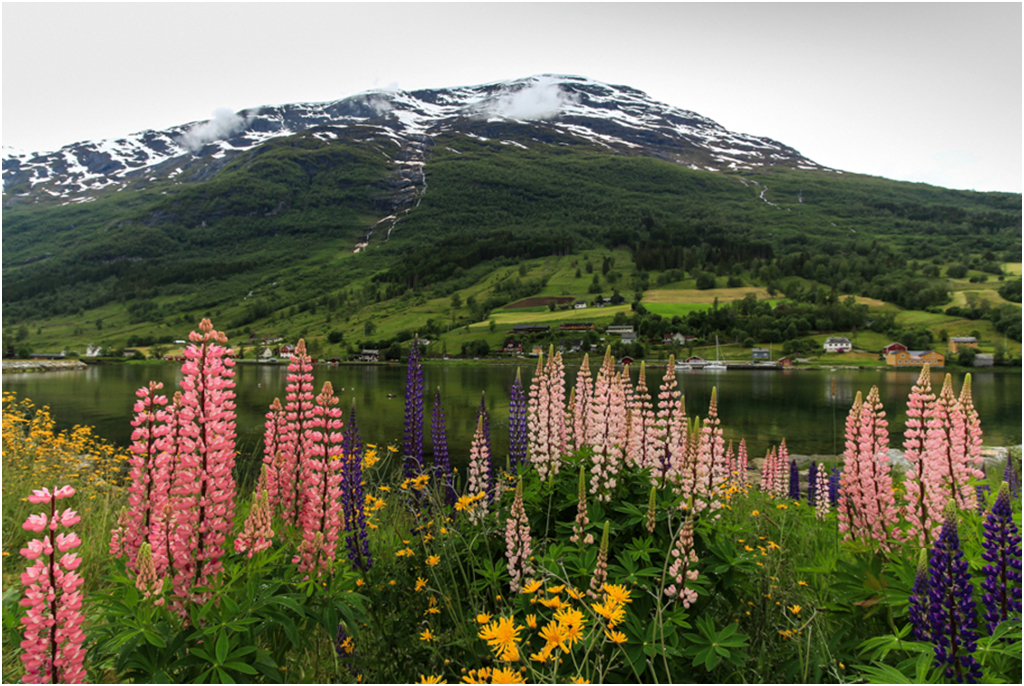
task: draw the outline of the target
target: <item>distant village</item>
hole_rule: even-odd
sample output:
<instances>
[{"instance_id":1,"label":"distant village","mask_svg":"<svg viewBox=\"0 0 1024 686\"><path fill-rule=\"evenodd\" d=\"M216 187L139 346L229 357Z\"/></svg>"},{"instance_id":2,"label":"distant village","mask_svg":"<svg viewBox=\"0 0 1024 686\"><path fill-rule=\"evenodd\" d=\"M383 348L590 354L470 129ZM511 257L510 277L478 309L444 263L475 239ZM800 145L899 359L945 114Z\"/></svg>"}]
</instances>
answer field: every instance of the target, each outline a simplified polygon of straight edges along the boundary
<instances>
[{"instance_id":1,"label":"distant village","mask_svg":"<svg viewBox=\"0 0 1024 686\"><path fill-rule=\"evenodd\" d=\"M555 330L548 324L515 324L502 345L487 351L488 355L499 357L534 357L547 353L548 345L524 342L539 338L550 338L552 333L566 334L555 347L565 354L589 352L600 343L607 343L607 338L596 338L599 333L616 338L620 351L623 345L635 345L638 341L633 325L609 325L600 330L593 322L560 323ZM934 368L945 367L947 355L935 350L912 350L899 342L891 342L878 352L887 365L893 367L920 367L927 364ZM269 364L289 362L295 355L296 345L280 337L261 337L253 335L248 342L243 358ZM733 368L785 368L800 361L787 356L773 359L771 348L753 347L748 360L721 360ZM387 361L385 350L367 348L345 358L335 357L313 360L319 364L372 363ZM829 337L822 345L822 353L840 355L854 351L853 341L846 337ZM978 350L979 340L973 336L955 336L948 339L948 354L957 356L965 349ZM696 337L680 333L667 333L658 341L648 342L676 349L694 344ZM677 363L700 369L712 361L696 355L677 358ZM994 367L994 355L977 353L972 358L973 367ZM31 355L33 359L63 359L76 356L64 353ZM145 357L137 348L126 348L116 352L127 358ZM93 358L105 356L103 348L90 345L84 357ZM620 364L632 364L636 356L626 354L617 357ZM183 361L183 356L171 354L162 358L171 361ZM429 346L430 340L420 338L421 346ZM175 344L184 346L187 342L179 339Z\"/></svg>"}]
</instances>

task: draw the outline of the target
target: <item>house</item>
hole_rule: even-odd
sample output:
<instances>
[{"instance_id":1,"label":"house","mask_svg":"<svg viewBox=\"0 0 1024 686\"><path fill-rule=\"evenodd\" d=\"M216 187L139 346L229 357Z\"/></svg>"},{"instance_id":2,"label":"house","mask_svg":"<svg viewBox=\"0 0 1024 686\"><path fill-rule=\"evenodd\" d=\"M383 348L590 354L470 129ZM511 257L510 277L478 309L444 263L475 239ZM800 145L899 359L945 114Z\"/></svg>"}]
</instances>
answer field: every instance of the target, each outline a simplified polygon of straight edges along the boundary
<instances>
[{"instance_id":1,"label":"house","mask_svg":"<svg viewBox=\"0 0 1024 686\"><path fill-rule=\"evenodd\" d=\"M852 343L847 337L829 337L824 344L824 349L826 353L835 353L850 352L852 349Z\"/></svg>"},{"instance_id":2,"label":"house","mask_svg":"<svg viewBox=\"0 0 1024 686\"><path fill-rule=\"evenodd\" d=\"M701 365L705 364L706 360L699 356L694 355L688 358L683 361L684 363L694 365L692 364L697 364Z\"/></svg>"},{"instance_id":3,"label":"house","mask_svg":"<svg viewBox=\"0 0 1024 686\"><path fill-rule=\"evenodd\" d=\"M973 367L994 367L994 354L976 354L973 360Z\"/></svg>"},{"instance_id":4,"label":"house","mask_svg":"<svg viewBox=\"0 0 1024 686\"><path fill-rule=\"evenodd\" d=\"M609 325L606 330L606 333L610 335L623 335L627 333L634 334L634 327L631 325Z\"/></svg>"},{"instance_id":5,"label":"house","mask_svg":"<svg viewBox=\"0 0 1024 686\"><path fill-rule=\"evenodd\" d=\"M624 343L634 343L637 339L637 334L632 331L627 332L623 332L621 335L621 341Z\"/></svg>"},{"instance_id":6,"label":"house","mask_svg":"<svg viewBox=\"0 0 1024 686\"><path fill-rule=\"evenodd\" d=\"M281 346L279 354L281 358L287 359L291 359L296 353L296 345L287 344Z\"/></svg>"},{"instance_id":7,"label":"house","mask_svg":"<svg viewBox=\"0 0 1024 686\"><path fill-rule=\"evenodd\" d=\"M777 361L777 366L787 368L792 367L794 363L793 359L788 357L783 357Z\"/></svg>"},{"instance_id":8,"label":"house","mask_svg":"<svg viewBox=\"0 0 1024 686\"><path fill-rule=\"evenodd\" d=\"M586 301L580 300L578 300L573 303L573 309L586 309L587 305Z\"/></svg>"},{"instance_id":9,"label":"house","mask_svg":"<svg viewBox=\"0 0 1024 686\"><path fill-rule=\"evenodd\" d=\"M257 358L262 359L269 359L275 357L275 351L269 347L265 347L257 354Z\"/></svg>"},{"instance_id":10,"label":"house","mask_svg":"<svg viewBox=\"0 0 1024 686\"><path fill-rule=\"evenodd\" d=\"M357 357L357 361L370 362L376 362L380 360L380 349L363 349Z\"/></svg>"},{"instance_id":11,"label":"house","mask_svg":"<svg viewBox=\"0 0 1024 686\"><path fill-rule=\"evenodd\" d=\"M886 362L888 366L905 367L920 367L927 364L933 367L944 367L945 357L940 353L933 351L896 351L886 356Z\"/></svg>"},{"instance_id":12,"label":"house","mask_svg":"<svg viewBox=\"0 0 1024 686\"><path fill-rule=\"evenodd\" d=\"M86 353L86 357L92 358L102 356L104 351L102 347L93 344L89 344Z\"/></svg>"},{"instance_id":13,"label":"house","mask_svg":"<svg viewBox=\"0 0 1024 686\"><path fill-rule=\"evenodd\" d=\"M976 337L970 336L964 337L951 337L948 339L949 349L949 353L957 353L961 347L970 347L976 349L978 348L978 341Z\"/></svg>"},{"instance_id":14,"label":"house","mask_svg":"<svg viewBox=\"0 0 1024 686\"><path fill-rule=\"evenodd\" d=\"M129 348L125 348L123 351L123 357L130 358L141 354L137 349Z\"/></svg>"},{"instance_id":15,"label":"house","mask_svg":"<svg viewBox=\"0 0 1024 686\"><path fill-rule=\"evenodd\" d=\"M687 341L688 337L680 333L674 333L670 334L665 334L662 341L663 345L685 345Z\"/></svg>"},{"instance_id":16,"label":"house","mask_svg":"<svg viewBox=\"0 0 1024 686\"><path fill-rule=\"evenodd\" d=\"M561 323L558 330L565 331L583 331L594 330L596 326L591 322L572 322L568 323Z\"/></svg>"},{"instance_id":17,"label":"house","mask_svg":"<svg viewBox=\"0 0 1024 686\"><path fill-rule=\"evenodd\" d=\"M543 355L545 351L543 346L539 345L533 345L531 352L531 356L538 356Z\"/></svg>"},{"instance_id":18,"label":"house","mask_svg":"<svg viewBox=\"0 0 1024 686\"><path fill-rule=\"evenodd\" d=\"M770 350L763 348L752 348L752 360L770 360Z\"/></svg>"},{"instance_id":19,"label":"house","mask_svg":"<svg viewBox=\"0 0 1024 686\"><path fill-rule=\"evenodd\" d=\"M888 356L890 353L895 352L902 351L906 352L908 350L906 346L902 344L897 342L893 342L883 347L882 352L883 357Z\"/></svg>"},{"instance_id":20,"label":"house","mask_svg":"<svg viewBox=\"0 0 1024 686\"><path fill-rule=\"evenodd\" d=\"M508 354L522 354L523 350L521 342L511 339L506 341L500 351L501 353Z\"/></svg>"},{"instance_id":21,"label":"house","mask_svg":"<svg viewBox=\"0 0 1024 686\"><path fill-rule=\"evenodd\" d=\"M627 365L631 365L634 363L634 359L629 356L624 356L619 360L619 364L624 366Z\"/></svg>"}]
</instances>

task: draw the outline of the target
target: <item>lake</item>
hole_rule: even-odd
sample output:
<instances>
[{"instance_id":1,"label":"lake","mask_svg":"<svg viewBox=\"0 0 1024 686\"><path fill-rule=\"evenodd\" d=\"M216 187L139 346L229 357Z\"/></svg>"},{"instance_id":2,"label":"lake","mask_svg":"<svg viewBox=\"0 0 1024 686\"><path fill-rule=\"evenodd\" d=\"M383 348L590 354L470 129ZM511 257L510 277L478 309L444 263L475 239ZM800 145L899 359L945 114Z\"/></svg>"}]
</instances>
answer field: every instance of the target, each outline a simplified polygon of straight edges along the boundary
<instances>
[{"instance_id":1,"label":"lake","mask_svg":"<svg viewBox=\"0 0 1024 686\"><path fill-rule=\"evenodd\" d=\"M877 385L889 420L891 446L901 449L907 396L919 373L911 370L818 370L776 371L733 370L723 373L697 371L677 373L689 416L706 415L712 388L717 386L720 417L726 440L747 439L750 458L762 457L767 449L785 438L791 454L836 454L843 450L844 420L858 390L866 396L872 385ZM162 382L169 398L181 379L179 364L99 364L80 371L3 374L3 389L31 399L38 405L49 405L60 429L79 424L94 426L99 435L126 447L130 442L132 409L136 389L153 380ZM482 391L490 417L493 455L503 461L507 454L509 393L517 370L514 365L425 364L424 436L429 451L430 421L434 390L440 388L447 421L449 448L453 463L463 467L467 461ZM396 365L350 365L314 368L315 394L327 380L332 383L346 413L353 400L357 403L357 423L364 442L401 446L404 416L405 367ZM274 397L284 397L287 369L285 365L236 365L238 444L242 455L261 455L264 417ZM979 412L987 446L1021 445L1021 374L973 372L973 399ZM665 370L663 366L648 369L647 384L655 397ZM524 387L528 390L536 362L520 366ZM931 382L938 393L945 371L934 371ZM574 384L578 367L567 368L567 389ZM964 372L954 371L955 390L959 393ZM639 365L631 377L636 382Z\"/></svg>"}]
</instances>

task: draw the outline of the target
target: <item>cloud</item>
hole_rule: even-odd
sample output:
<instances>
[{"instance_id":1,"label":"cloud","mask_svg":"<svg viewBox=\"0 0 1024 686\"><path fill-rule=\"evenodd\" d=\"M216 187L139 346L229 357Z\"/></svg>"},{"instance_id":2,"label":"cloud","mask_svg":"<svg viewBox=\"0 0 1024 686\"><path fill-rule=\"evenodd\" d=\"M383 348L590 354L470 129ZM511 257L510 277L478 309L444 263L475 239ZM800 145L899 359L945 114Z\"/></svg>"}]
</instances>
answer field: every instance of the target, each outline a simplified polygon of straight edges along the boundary
<instances>
[{"instance_id":1,"label":"cloud","mask_svg":"<svg viewBox=\"0 0 1024 686\"><path fill-rule=\"evenodd\" d=\"M517 91L504 93L493 99L481 104L482 113L486 116L497 116L510 119L531 120L551 118L558 115L564 106L578 101L577 96L563 91L556 80L549 78L540 78L536 82Z\"/></svg>"},{"instance_id":2,"label":"cloud","mask_svg":"<svg viewBox=\"0 0 1024 686\"><path fill-rule=\"evenodd\" d=\"M243 118L230 110L225 108L219 108L213 112L213 118L205 122L195 125L183 134L178 141L182 146L195 153L208 143L227 138L240 132L249 124L256 114L252 112L247 118Z\"/></svg>"}]
</instances>

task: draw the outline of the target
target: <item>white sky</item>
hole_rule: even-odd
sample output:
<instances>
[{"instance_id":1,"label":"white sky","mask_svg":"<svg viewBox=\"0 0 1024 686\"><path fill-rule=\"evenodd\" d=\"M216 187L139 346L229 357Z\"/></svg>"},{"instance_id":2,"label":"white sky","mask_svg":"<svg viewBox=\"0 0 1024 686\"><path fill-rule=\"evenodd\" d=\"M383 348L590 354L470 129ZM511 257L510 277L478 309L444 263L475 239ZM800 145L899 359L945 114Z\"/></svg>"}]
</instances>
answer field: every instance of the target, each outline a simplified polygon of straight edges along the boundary
<instances>
[{"instance_id":1,"label":"white sky","mask_svg":"<svg viewBox=\"0 0 1024 686\"><path fill-rule=\"evenodd\" d=\"M571 74L638 88L658 100L705 115L733 131L774 138L821 164L843 170L967 189L1021 192L1022 144L1021 4L648 3L307 3L3 3L2 144L23 151L53 150L73 142L106 138L208 119L216 109L333 100L374 88L413 89L471 85L544 73Z\"/></svg>"}]
</instances>

